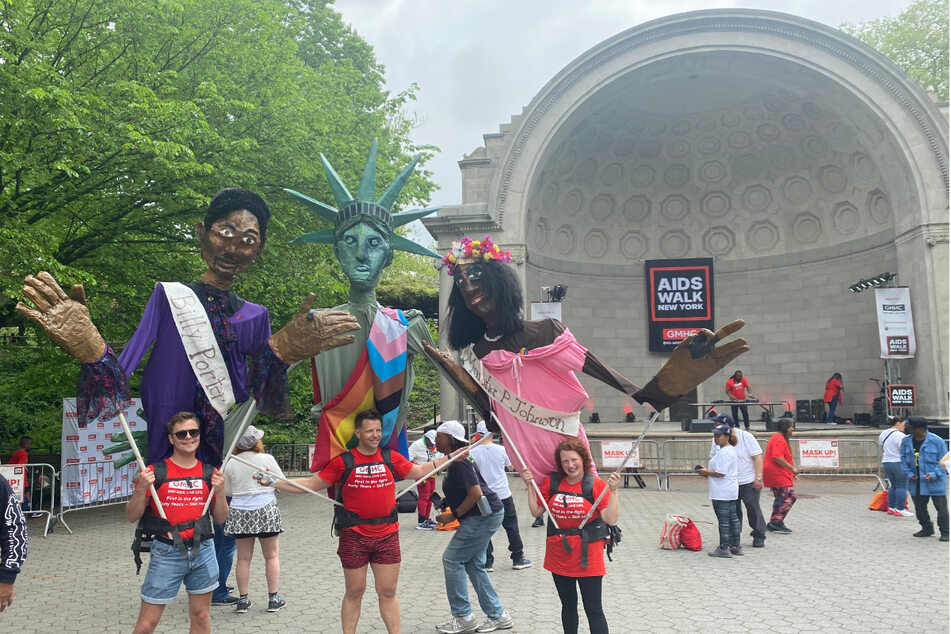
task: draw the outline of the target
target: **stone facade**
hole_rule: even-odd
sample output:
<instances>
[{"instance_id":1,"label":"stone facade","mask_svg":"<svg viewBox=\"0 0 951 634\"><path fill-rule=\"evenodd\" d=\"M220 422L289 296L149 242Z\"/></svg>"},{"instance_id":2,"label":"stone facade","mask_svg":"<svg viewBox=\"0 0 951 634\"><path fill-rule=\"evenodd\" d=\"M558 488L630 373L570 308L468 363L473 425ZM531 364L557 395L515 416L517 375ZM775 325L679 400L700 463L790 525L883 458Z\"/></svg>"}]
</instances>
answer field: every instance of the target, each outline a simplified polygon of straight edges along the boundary
<instances>
[{"instance_id":1,"label":"stone facade","mask_svg":"<svg viewBox=\"0 0 951 634\"><path fill-rule=\"evenodd\" d=\"M539 286L568 285L562 317L582 343L636 382L645 382L662 366L664 356L647 352L644 259L715 257L717 324L742 316L752 351L699 388L702 399L724 398L723 384L733 369L742 369L762 400L821 399L825 380L836 370L845 377L846 393L841 415L869 411L879 388L868 377L882 378L873 292L848 293L850 283L887 271L898 273L898 283L911 287L919 357L893 366L892 374L918 386L919 415L948 416L948 119L917 85L880 54L837 30L783 14L748 10L714 10L672 16L631 29L589 50L551 80L525 109L462 161L463 202L424 222L444 249L459 236L489 234L512 251L529 300L537 299ZM625 396L593 380L582 379L602 419L623 419ZM458 399L444 389L443 416L459 417ZM448 296L448 280L442 280L442 301Z\"/></svg>"}]
</instances>

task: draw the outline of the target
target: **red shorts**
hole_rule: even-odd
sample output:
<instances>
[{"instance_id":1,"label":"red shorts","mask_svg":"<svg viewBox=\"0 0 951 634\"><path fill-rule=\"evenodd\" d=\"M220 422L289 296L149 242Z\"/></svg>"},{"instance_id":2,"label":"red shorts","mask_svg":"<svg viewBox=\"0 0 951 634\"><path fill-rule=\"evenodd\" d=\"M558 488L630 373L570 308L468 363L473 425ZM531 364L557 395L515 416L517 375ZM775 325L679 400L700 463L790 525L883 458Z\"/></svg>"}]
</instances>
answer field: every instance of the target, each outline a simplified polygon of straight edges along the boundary
<instances>
[{"instance_id":1,"label":"red shorts","mask_svg":"<svg viewBox=\"0 0 951 634\"><path fill-rule=\"evenodd\" d=\"M401 562L401 555L399 539L399 533L395 532L381 537L368 537L360 534L350 528L342 529L339 540L337 553L344 569L359 569L365 567L370 563L387 564L397 564Z\"/></svg>"}]
</instances>

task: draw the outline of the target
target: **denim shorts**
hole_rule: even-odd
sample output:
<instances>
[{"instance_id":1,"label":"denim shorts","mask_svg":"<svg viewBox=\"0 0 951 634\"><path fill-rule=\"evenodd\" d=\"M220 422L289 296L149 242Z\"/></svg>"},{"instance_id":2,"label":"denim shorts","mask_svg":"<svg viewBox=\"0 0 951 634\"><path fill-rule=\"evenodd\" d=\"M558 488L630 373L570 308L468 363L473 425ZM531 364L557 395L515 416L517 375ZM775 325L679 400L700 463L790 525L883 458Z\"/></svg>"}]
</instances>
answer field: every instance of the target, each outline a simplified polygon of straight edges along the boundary
<instances>
[{"instance_id":1,"label":"denim shorts","mask_svg":"<svg viewBox=\"0 0 951 634\"><path fill-rule=\"evenodd\" d=\"M202 541L198 556L192 557L193 547L188 547L189 558L183 558L176 547L156 540L151 547L148 568L141 590L141 600L150 604L169 604L174 601L183 581L188 594L201 594L210 593L218 587L218 578L219 572L213 540Z\"/></svg>"}]
</instances>

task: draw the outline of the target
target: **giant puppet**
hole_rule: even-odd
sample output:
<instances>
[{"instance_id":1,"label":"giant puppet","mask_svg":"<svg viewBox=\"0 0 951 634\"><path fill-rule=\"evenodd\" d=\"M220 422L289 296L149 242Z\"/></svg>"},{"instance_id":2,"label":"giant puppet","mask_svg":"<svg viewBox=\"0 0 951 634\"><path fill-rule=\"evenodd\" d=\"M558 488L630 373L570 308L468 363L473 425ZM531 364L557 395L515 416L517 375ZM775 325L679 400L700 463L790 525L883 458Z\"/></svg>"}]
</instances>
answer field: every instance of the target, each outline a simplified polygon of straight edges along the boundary
<instances>
[{"instance_id":1,"label":"giant puppet","mask_svg":"<svg viewBox=\"0 0 951 634\"><path fill-rule=\"evenodd\" d=\"M497 247L488 236L481 240L466 238L454 243L442 263L454 282L450 295L448 335L450 347L460 353L461 367L447 351L428 350L456 379L457 385L478 384L469 395L482 403L486 398L510 442L505 445L516 465L518 449L533 474L556 472L554 449L564 439L575 436L588 444L579 414L588 397L574 372L581 371L660 411L750 348L742 338L714 348L716 342L743 327L742 319L729 323L714 333L704 329L680 343L658 374L640 389L590 351L584 348L561 322L551 319L523 320L523 294L508 252ZM486 419L491 429L499 429L495 420Z\"/></svg>"},{"instance_id":2,"label":"giant puppet","mask_svg":"<svg viewBox=\"0 0 951 634\"><path fill-rule=\"evenodd\" d=\"M26 277L23 291L36 310L19 301L16 310L40 325L54 341L81 362L77 402L80 428L102 416L111 417L129 401L128 378L151 348L140 387L148 428L148 462L153 463L167 458L172 452L165 424L176 411L196 412L202 427L200 453L202 461L221 465L224 436L223 417L232 404L255 397L258 410L275 415L287 415L288 404L286 371L291 364L353 340L353 336L344 334L357 328L353 318L346 313L315 313L310 310L315 297L310 293L293 320L272 335L267 308L238 297L230 289L236 276L245 271L263 251L270 211L262 198L247 190L232 188L220 191L212 198L203 220L194 226L207 269L198 281L189 284L157 282L137 329L118 358L91 320L81 285L73 286L69 297L46 271Z\"/></svg>"},{"instance_id":3,"label":"giant puppet","mask_svg":"<svg viewBox=\"0 0 951 634\"><path fill-rule=\"evenodd\" d=\"M355 446L354 419L357 413L373 407L382 415L383 437L380 445L408 455L405 427L408 400L414 381L412 362L415 355L425 353L424 345L432 346L432 339L422 314L416 310L400 311L380 306L376 299L376 286L384 269L392 263L394 249L436 258L438 254L394 233L395 228L434 212L436 208L408 211L391 215L390 210L420 158L416 155L378 199L375 195L377 143L373 141L356 196L351 194L325 157L321 155L324 170L336 203L336 208L294 191L285 191L300 200L322 218L333 222L334 227L300 236L295 242L330 244L350 284L348 302L333 308L353 314L360 326L354 342L319 355L312 360L315 412L318 417L315 453L311 469L316 472L338 455ZM441 366L436 368L448 378Z\"/></svg>"}]
</instances>

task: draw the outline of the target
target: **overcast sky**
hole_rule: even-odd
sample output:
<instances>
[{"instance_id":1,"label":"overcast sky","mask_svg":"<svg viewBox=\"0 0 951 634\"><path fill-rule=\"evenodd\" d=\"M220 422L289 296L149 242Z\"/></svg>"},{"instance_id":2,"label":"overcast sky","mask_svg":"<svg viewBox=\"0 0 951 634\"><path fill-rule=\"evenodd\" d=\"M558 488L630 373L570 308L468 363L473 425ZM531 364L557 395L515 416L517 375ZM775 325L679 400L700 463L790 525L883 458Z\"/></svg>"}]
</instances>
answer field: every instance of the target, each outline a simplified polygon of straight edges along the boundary
<instances>
[{"instance_id":1,"label":"overcast sky","mask_svg":"<svg viewBox=\"0 0 951 634\"><path fill-rule=\"evenodd\" d=\"M375 49L377 59L385 65L388 89L397 93L415 82L419 85L418 100L406 108L421 121L411 134L415 143L437 145L442 151L427 164L440 188L432 197L433 205L460 204L461 176L456 162L482 144L482 134L494 132L522 109L551 78L582 53L622 31L657 18L693 10L720 8L752 8L778 10L832 26L899 14L911 0L806 0L726 2L687 0L336 0L335 7L349 24Z\"/></svg>"}]
</instances>

